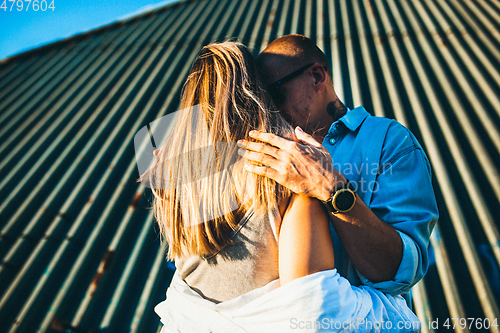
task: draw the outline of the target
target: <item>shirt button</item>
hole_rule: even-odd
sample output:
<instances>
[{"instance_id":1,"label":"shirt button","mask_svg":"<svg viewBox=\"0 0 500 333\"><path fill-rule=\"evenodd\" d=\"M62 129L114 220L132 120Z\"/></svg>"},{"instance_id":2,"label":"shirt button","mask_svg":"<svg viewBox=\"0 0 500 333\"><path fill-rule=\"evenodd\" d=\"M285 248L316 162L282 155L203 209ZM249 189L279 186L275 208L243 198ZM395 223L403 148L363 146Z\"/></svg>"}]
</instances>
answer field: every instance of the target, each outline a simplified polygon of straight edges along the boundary
<instances>
[{"instance_id":1,"label":"shirt button","mask_svg":"<svg viewBox=\"0 0 500 333\"><path fill-rule=\"evenodd\" d=\"M333 145L337 142L336 141L334 138L331 138L329 141L330 144Z\"/></svg>"}]
</instances>

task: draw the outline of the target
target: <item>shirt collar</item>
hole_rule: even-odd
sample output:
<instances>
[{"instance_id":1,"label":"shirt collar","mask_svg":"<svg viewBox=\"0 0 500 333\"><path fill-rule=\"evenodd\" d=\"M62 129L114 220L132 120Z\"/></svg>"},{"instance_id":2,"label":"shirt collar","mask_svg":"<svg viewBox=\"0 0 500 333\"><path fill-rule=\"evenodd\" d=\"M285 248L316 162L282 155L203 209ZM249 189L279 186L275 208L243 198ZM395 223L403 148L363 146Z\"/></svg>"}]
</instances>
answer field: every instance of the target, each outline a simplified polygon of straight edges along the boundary
<instances>
[{"instance_id":1,"label":"shirt collar","mask_svg":"<svg viewBox=\"0 0 500 333\"><path fill-rule=\"evenodd\" d=\"M333 134L337 132L339 126L339 122L343 123L350 131L356 131L365 119L370 115L362 106L361 106L351 110L351 109L347 108L346 114L338 120L334 122L331 126L329 130L329 134Z\"/></svg>"}]
</instances>

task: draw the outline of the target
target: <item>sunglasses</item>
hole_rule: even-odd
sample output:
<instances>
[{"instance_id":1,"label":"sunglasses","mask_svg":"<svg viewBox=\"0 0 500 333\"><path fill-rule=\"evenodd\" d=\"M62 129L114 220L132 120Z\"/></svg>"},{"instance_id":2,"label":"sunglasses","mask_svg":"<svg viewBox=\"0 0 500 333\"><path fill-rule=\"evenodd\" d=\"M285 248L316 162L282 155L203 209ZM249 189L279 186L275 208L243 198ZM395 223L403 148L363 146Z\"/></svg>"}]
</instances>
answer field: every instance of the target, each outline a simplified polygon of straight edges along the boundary
<instances>
[{"instance_id":1,"label":"sunglasses","mask_svg":"<svg viewBox=\"0 0 500 333\"><path fill-rule=\"evenodd\" d=\"M300 75L305 71L314 65L316 63L310 63L296 70L282 78L269 85L268 86L268 90L276 106L280 106L284 102L285 98L284 94L282 92L279 88L281 85ZM323 66L325 70L327 69Z\"/></svg>"}]
</instances>

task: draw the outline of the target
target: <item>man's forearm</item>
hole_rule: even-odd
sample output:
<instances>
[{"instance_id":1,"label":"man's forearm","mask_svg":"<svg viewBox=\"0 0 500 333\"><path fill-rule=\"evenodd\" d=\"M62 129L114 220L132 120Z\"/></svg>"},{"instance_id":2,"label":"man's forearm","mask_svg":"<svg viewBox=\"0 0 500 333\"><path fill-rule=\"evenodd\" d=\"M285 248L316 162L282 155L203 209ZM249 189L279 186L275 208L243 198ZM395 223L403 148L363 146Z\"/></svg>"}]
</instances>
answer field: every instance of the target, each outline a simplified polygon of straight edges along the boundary
<instances>
[{"instance_id":1,"label":"man's forearm","mask_svg":"<svg viewBox=\"0 0 500 333\"><path fill-rule=\"evenodd\" d=\"M358 197L354 206L350 211L344 214L330 214L332 223L335 230L357 271L367 278L375 282L386 281L394 279L400 265L403 253L403 244L401 238L396 230L391 226L380 220Z\"/></svg>"}]
</instances>

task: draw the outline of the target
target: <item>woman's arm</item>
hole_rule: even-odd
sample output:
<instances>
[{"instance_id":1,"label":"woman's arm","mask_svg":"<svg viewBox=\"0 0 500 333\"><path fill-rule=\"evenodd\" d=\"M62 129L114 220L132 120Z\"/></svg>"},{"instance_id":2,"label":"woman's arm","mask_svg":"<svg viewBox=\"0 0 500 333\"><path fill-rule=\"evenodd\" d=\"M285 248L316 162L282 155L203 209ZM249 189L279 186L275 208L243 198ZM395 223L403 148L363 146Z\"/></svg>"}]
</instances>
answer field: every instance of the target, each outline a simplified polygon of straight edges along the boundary
<instances>
[{"instance_id":1,"label":"woman's arm","mask_svg":"<svg viewBox=\"0 0 500 333\"><path fill-rule=\"evenodd\" d=\"M279 235L279 272L281 286L295 279L324 270L334 269L334 254L329 229L329 220L323 206L318 200L302 195L293 194L283 215L282 223Z\"/></svg>"}]
</instances>

